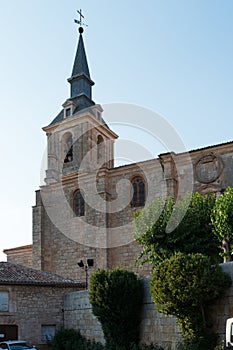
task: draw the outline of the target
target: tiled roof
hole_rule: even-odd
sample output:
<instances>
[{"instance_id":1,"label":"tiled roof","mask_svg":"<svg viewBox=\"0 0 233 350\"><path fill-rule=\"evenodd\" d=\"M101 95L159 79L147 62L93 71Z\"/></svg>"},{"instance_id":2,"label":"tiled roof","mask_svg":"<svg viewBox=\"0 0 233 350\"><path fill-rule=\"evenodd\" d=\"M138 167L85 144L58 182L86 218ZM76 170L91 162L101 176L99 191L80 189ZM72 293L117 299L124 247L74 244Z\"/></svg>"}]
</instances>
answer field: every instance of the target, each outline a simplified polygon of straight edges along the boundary
<instances>
[{"instance_id":1,"label":"tiled roof","mask_svg":"<svg viewBox=\"0 0 233 350\"><path fill-rule=\"evenodd\" d=\"M62 277L58 275L52 274L47 272L34 269L24 266L7 262L0 262L0 285L4 285L8 284L15 285L37 285L46 286L69 287L73 287L82 288L84 283L70 279Z\"/></svg>"},{"instance_id":2,"label":"tiled roof","mask_svg":"<svg viewBox=\"0 0 233 350\"><path fill-rule=\"evenodd\" d=\"M21 251L28 250L32 250L32 244L28 244L30 245L19 246L17 247L4 249L3 251L5 254Z\"/></svg>"},{"instance_id":3,"label":"tiled roof","mask_svg":"<svg viewBox=\"0 0 233 350\"><path fill-rule=\"evenodd\" d=\"M227 145L233 145L233 141L231 140L229 141L228 141L217 144L206 146L191 150L188 152L194 152L204 150L210 149L215 147L219 147Z\"/></svg>"}]
</instances>

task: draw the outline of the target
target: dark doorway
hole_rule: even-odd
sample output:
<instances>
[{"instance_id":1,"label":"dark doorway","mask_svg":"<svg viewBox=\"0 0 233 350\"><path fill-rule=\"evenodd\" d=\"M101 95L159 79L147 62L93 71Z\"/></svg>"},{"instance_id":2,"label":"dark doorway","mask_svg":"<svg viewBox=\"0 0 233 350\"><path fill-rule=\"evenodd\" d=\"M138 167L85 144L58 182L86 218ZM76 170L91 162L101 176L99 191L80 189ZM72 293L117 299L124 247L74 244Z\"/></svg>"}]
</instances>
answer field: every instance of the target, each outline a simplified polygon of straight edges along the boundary
<instances>
[{"instance_id":1,"label":"dark doorway","mask_svg":"<svg viewBox=\"0 0 233 350\"><path fill-rule=\"evenodd\" d=\"M17 340L18 338L18 326L16 325L0 325L0 343L1 341L10 340Z\"/></svg>"}]
</instances>

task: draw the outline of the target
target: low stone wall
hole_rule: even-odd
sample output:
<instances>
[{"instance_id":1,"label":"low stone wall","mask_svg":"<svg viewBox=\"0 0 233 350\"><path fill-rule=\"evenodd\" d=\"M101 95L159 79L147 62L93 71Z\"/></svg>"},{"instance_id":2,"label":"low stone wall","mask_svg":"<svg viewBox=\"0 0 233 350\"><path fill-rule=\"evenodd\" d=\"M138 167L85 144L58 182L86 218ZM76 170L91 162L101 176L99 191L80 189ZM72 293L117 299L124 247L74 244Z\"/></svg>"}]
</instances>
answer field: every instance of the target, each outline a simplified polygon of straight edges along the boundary
<instances>
[{"instance_id":1,"label":"low stone wall","mask_svg":"<svg viewBox=\"0 0 233 350\"><path fill-rule=\"evenodd\" d=\"M141 342L148 344L152 343L164 346L170 347L171 350L175 349L178 342L182 340L182 338L179 327L174 316L165 316L157 311L154 303L152 300L149 288L149 279L144 280L144 295L142 315L142 319L140 329L140 336Z\"/></svg>"},{"instance_id":2,"label":"low stone wall","mask_svg":"<svg viewBox=\"0 0 233 350\"><path fill-rule=\"evenodd\" d=\"M149 280L144 279L144 295L142 317L140 332L140 336L141 342L148 344L152 343L164 346L168 346L171 350L175 350L177 343L182 340L182 337L175 317L171 316L166 317L156 311L156 307L151 298L149 287ZM92 313L92 309L88 297L88 291L80 291L67 294L64 301L64 309L65 327L80 330L83 335L90 339L91 338L104 343L104 339L100 323ZM225 333L225 325L227 317L233 317L233 284L232 287L228 289L222 299L218 300L215 305L212 306L211 314L215 332L217 332L223 340ZM222 264L223 271L227 272L233 280L233 262Z\"/></svg>"},{"instance_id":3,"label":"low stone wall","mask_svg":"<svg viewBox=\"0 0 233 350\"><path fill-rule=\"evenodd\" d=\"M175 345L181 338L178 325L177 325L175 317L171 316L165 317L156 311L156 307L151 298L149 290L149 280L144 280L144 294L142 318L140 330L140 336L141 342L149 344L151 343L170 346L171 350L175 349ZM80 291L66 294L64 300L64 321L65 328L72 328L80 331L82 335L89 339L94 339L104 344L104 338L101 326L99 322L92 312L92 308L88 296L88 291Z\"/></svg>"},{"instance_id":4,"label":"low stone wall","mask_svg":"<svg viewBox=\"0 0 233 350\"><path fill-rule=\"evenodd\" d=\"M64 298L64 324L65 328L72 328L80 331L82 335L89 339L94 339L99 342L104 343L104 338L102 330L101 325L98 320L93 314L91 305L88 296L88 291L84 290L85 291L74 292L66 294Z\"/></svg>"}]
</instances>

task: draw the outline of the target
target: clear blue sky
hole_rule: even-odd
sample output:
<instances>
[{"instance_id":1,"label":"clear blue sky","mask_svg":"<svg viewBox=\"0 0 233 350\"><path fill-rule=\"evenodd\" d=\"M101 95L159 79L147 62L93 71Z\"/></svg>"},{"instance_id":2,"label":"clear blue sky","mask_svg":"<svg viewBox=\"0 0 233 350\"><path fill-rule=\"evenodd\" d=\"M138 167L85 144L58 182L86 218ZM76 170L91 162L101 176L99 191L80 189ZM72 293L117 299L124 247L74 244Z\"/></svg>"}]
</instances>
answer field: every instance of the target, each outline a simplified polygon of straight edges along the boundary
<instances>
[{"instance_id":1,"label":"clear blue sky","mask_svg":"<svg viewBox=\"0 0 233 350\"><path fill-rule=\"evenodd\" d=\"M159 0L134 1L92 0L68 1L42 0L20 0L8 1L0 0L0 45L1 49L0 62L1 77L0 82L1 108L1 171L0 175L1 197L1 227L0 250L31 243L31 208L34 204L34 192L40 185L40 164L45 147L46 138L41 128L50 123L59 111L63 102L69 97L69 87L66 79L70 76L77 43L77 29L72 20L77 17L76 9L82 8L88 26L85 30L84 39L91 75L96 84L93 90L93 98L97 103L123 102L142 106L161 113L172 124L184 141L187 149L192 149L233 140L232 120L233 106L233 0L227 0ZM4 259L4 255L0 253L0 260Z\"/></svg>"}]
</instances>

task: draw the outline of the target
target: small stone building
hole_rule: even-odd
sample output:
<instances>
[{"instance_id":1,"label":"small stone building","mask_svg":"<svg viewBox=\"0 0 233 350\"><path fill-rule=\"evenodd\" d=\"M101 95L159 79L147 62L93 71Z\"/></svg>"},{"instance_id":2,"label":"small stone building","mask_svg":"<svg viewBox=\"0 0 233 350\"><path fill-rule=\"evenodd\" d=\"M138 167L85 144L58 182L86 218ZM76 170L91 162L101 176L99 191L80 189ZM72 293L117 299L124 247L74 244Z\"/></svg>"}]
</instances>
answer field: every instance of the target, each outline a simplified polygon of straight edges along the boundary
<instances>
[{"instance_id":1,"label":"small stone building","mask_svg":"<svg viewBox=\"0 0 233 350\"><path fill-rule=\"evenodd\" d=\"M14 264L7 262L0 262L0 341L19 339L24 339L41 349L46 348L46 340L54 335L55 331L64 326L64 307L63 302L65 293L74 292L84 288L83 284L78 282L42 271L35 270L21 265Z\"/></svg>"}]
</instances>

